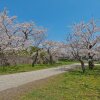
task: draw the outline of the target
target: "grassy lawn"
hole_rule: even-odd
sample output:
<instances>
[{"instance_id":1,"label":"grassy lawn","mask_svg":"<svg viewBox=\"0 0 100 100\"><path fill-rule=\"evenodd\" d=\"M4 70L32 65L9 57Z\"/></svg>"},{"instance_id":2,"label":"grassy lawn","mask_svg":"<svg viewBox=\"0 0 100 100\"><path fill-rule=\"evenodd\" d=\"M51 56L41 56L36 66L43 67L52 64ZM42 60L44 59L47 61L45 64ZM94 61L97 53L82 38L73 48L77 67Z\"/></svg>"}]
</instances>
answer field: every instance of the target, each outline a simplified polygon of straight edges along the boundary
<instances>
[{"instance_id":1,"label":"grassy lawn","mask_svg":"<svg viewBox=\"0 0 100 100\"><path fill-rule=\"evenodd\" d=\"M96 66L94 70L92 71L86 70L88 71L84 74L81 73L79 69L78 69L75 71L73 71L59 75L53 77L47 81L43 84L39 83L41 84L37 87L36 87L30 92L21 96L19 100L100 100L100 66Z\"/></svg>"},{"instance_id":2,"label":"grassy lawn","mask_svg":"<svg viewBox=\"0 0 100 100\"><path fill-rule=\"evenodd\" d=\"M76 63L72 61L59 61L59 62L51 65L49 64L41 64L35 65L33 68L30 63L30 65L28 64L24 64L26 65L22 64L24 65L11 66L5 67L0 67L0 72L1 76L3 74L10 74L15 73L24 72L36 70L44 69L48 68L55 67L62 65L66 65Z\"/></svg>"}]
</instances>

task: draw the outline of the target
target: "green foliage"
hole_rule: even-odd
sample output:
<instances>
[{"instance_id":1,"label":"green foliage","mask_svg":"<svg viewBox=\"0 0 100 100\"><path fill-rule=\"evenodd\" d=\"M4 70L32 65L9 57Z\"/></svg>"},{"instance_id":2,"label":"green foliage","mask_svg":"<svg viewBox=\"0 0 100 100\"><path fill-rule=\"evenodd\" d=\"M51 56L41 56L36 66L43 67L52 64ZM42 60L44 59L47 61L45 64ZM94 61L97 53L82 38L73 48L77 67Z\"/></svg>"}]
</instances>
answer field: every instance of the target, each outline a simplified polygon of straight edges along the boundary
<instances>
[{"instance_id":1,"label":"green foliage","mask_svg":"<svg viewBox=\"0 0 100 100\"><path fill-rule=\"evenodd\" d=\"M63 59L59 59L59 61L68 62L70 62L75 61L73 62L77 61L76 62L78 61L74 59L65 59L61 58Z\"/></svg>"},{"instance_id":2,"label":"green foliage","mask_svg":"<svg viewBox=\"0 0 100 100\"><path fill-rule=\"evenodd\" d=\"M17 55L21 56L25 56L29 55L29 52L26 50L21 50L17 52Z\"/></svg>"},{"instance_id":3,"label":"green foliage","mask_svg":"<svg viewBox=\"0 0 100 100\"><path fill-rule=\"evenodd\" d=\"M30 51L30 54L34 54L32 53L35 52L40 48L31 46L29 47Z\"/></svg>"},{"instance_id":4,"label":"green foliage","mask_svg":"<svg viewBox=\"0 0 100 100\"><path fill-rule=\"evenodd\" d=\"M79 69L75 71L75 70L68 73L68 72L61 75L58 75L51 78L47 81L42 84L40 82L39 86L35 87L32 91L22 96L19 100L100 100L100 66L97 66L93 71L87 70L85 74L81 73Z\"/></svg>"},{"instance_id":5,"label":"green foliage","mask_svg":"<svg viewBox=\"0 0 100 100\"><path fill-rule=\"evenodd\" d=\"M40 53L40 56L41 58L47 55L46 52L44 52L44 51Z\"/></svg>"}]
</instances>

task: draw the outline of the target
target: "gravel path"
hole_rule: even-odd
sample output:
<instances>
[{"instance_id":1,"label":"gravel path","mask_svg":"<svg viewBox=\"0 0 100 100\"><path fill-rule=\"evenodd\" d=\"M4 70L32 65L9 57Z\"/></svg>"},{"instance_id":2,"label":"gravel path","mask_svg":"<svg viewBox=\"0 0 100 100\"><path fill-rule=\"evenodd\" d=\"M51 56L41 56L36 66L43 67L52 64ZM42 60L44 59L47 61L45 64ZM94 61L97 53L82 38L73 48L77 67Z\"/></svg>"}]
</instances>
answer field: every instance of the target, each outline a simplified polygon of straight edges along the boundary
<instances>
[{"instance_id":1,"label":"gravel path","mask_svg":"<svg viewBox=\"0 0 100 100\"><path fill-rule=\"evenodd\" d=\"M79 65L81 64L76 63L78 64L66 65L54 68L51 68L40 70L28 72L19 73L7 75L0 75L0 91L1 91L12 88L20 86L26 84L30 82L34 82L34 81L47 78L51 76L66 72L66 71L70 71L69 70L74 68L78 66Z\"/></svg>"}]
</instances>

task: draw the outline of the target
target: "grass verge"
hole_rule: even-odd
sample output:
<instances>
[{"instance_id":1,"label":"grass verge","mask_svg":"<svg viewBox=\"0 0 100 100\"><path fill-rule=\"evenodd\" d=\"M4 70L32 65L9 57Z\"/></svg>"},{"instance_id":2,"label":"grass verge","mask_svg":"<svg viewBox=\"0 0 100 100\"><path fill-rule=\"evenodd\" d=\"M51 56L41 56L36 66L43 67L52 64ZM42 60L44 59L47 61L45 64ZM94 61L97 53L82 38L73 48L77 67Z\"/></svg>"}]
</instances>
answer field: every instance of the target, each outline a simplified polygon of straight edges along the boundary
<instances>
[{"instance_id":1,"label":"grass verge","mask_svg":"<svg viewBox=\"0 0 100 100\"><path fill-rule=\"evenodd\" d=\"M30 71L43 69L55 67L63 65L66 65L76 63L72 61L59 61L59 62L51 65L49 64L38 64L33 67L32 67L30 63L30 65L28 64L19 65L15 66L1 67L0 68L0 75L7 74L17 73L21 72L25 72Z\"/></svg>"},{"instance_id":2,"label":"grass verge","mask_svg":"<svg viewBox=\"0 0 100 100\"><path fill-rule=\"evenodd\" d=\"M18 99L21 100L100 100L100 66L96 66L94 70L93 71L87 70L85 74L83 74L79 71L81 70L76 70L59 75L55 76L44 83L42 85L40 82L39 86L35 87L31 92L25 94Z\"/></svg>"}]
</instances>

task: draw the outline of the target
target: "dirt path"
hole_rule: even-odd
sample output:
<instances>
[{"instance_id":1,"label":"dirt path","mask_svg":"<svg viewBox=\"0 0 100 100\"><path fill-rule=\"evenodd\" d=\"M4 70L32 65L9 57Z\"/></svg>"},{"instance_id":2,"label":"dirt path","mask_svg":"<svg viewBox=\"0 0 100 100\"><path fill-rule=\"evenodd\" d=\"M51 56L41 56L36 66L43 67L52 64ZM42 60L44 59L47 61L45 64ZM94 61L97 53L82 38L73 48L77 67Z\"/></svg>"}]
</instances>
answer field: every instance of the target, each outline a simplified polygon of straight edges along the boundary
<instances>
[{"instance_id":1,"label":"dirt path","mask_svg":"<svg viewBox=\"0 0 100 100\"><path fill-rule=\"evenodd\" d=\"M49 77L55 75L66 72L67 71L77 66L78 65L80 64L73 64L71 65L66 65L55 68L44 69L42 70L27 72L19 73L15 74L5 75L1 75L0 78L0 91L1 91L12 88L20 86L31 82L35 82L33 81L44 79Z\"/></svg>"}]
</instances>

